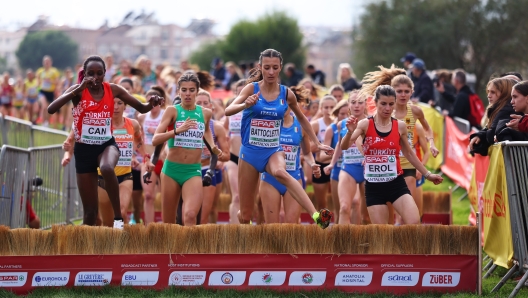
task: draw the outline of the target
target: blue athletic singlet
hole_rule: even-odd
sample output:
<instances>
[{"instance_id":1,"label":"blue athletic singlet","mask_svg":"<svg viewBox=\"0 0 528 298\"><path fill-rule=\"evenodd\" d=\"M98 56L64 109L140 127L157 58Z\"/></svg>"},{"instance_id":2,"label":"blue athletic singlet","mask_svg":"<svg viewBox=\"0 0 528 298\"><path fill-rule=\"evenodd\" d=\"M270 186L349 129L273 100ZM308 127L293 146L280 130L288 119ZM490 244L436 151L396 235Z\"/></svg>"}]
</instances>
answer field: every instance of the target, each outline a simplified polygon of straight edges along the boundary
<instances>
[{"instance_id":1,"label":"blue athletic singlet","mask_svg":"<svg viewBox=\"0 0 528 298\"><path fill-rule=\"evenodd\" d=\"M293 117L293 124L287 128L283 126L281 127L280 144L285 154L286 169L289 174L297 180L301 179L300 154L301 149L300 146L302 139L302 128L296 117ZM268 173L262 173L261 179L275 187L283 196L286 191L286 187L278 182L273 176Z\"/></svg>"},{"instance_id":2,"label":"blue athletic singlet","mask_svg":"<svg viewBox=\"0 0 528 298\"><path fill-rule=\"evenodd\" d=\"M352 177L357 183L361 183L365 181L364 176L364 166L362 165L364 158L363 156L355 144L352 144L347 150L343 150L342 157L343 158L342 169L344 171ZM348 131L346 124L346 119L341 122L341 126L340 135L342 139Z\"/></svg>"},{"instance_id":3,"label":"blue athletic singlet","mask_svg":"<svg viewBox=\"0 0 528 298\"><path fill-rule=\"evenodd\" d=\"M268 161L272 154L281 150L280 141L280 134L283 118L288 107L287 100L287 88L280 84L280 95L274 100L268 101L261 96L255 105L244 110L241 123L241 128L242 144L239 157L243 160L249 163L260 173L264 172ZM257 82L253 82L254 94L259 92L260 88Z\"/></svg>"},{"instance_id":4,"label":"blue athletic singlet","mask_svg":"<svg viewBox=\"0 0 528 298\"><path fill-rule=\"evenodd\" d=\"M337 181L339 180L339 175L341 168L343 159L342 155L340 155L337 162L332 169L330 176L330 179ZM335 149L336 148L339 137L339 131L336 123L333 123L328 127L332 129L332 134L333 132L331 143L331 147Z\"/></svg>"}]
</instances>

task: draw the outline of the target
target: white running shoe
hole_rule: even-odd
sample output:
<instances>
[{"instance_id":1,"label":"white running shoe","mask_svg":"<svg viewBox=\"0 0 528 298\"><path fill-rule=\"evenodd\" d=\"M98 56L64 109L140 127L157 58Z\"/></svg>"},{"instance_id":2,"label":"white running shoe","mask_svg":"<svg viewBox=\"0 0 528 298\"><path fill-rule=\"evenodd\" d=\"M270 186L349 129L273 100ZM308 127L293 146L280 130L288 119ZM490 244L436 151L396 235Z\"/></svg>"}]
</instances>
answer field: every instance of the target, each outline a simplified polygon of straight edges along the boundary
<instances>
[{"instance_id":1,"label":"white running shoe","mask_svg":"<svg viewBox=\"0 0 528 298\"><path fill-rule=\"evenodd\" d=\"M124 227L124 222L121 220L114 220L114 223L113 228L120 229L121 231Z\"/></svg>"}]
</instances>

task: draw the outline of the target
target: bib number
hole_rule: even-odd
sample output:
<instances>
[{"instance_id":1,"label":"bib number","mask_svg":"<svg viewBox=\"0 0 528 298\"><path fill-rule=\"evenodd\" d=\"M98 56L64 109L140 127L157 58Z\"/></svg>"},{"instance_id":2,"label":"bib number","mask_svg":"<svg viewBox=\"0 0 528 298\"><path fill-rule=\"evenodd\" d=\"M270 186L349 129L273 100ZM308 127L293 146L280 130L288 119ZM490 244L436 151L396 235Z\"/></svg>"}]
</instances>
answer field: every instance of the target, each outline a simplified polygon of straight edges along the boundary
<instances>
[{"instance_id":1,"label":"bib number","mask_svg":"<svg viewBox=\"0 0 528 298\"><path fill-rule=\"evenodd\" d=\"M353 146L344 151L343 150L344 162L346 164L360 164L363 162L364 158L360 151L359 150L356 146Z\"/></svg>"},{"instance_id":2,"label":"bib number","mask_svg":"<svg viewBox=\"0 0 528 298\"><path fill-rule=\"evenodd\" d=\"M377 183L388 182L393 180L398 176L397 167L397 161L396 156L392 155L376 155L372 156L365 156L365 179L370 182Z\"/></svg>"},{"instance_id":3,"label":"bib number","mask_svg":"<svg viewBox=\"0 0 528 298\"><path fill-rule=\"evenodd\" d=\"M130 167L132 163L133 151L133 142L117 142L120 152L120 156L118 160L117 166L119 166Z\"/></svg>"},{"instance_id":4,"label":"bib number","mask_svg":"<svg viewBox=\"0 0 528 298\"><path fill-rule=\"evenodd\" d=\"M47 90L51 89L52 85L50 80L48 79L44 79L42 83L42 88L43 90Z\"/></svg>"},{"instance_id":5,"label":"bib number","mask_svg":"<svg viewBox=\"0 0 528 298\"><path fill-rule=\"evenodd\" d=\"M279 145L280 134L281 120L272 120L256 119L252 119L250 127L249 144L254 146L268 148L278 147Z\"/></svg>"},{"instance_id":6,"label":"bib number","mask_svg":"<svg viewBox=\"0 0 528 298\"><path fill-rule=\"evenodd\" d=\"M203 149L203 141L202 139L204 134L205 128L204 123L200 122L196 122L190 129L185 132L178 134L174 137L174 146L179 147L193 149ZM176 121L176 128L181 127L186 121Z\"/></svg>"},{"instance_id":7,"label":"bib number","mask_svg":"<svg viewBox=\"0 0 528 298\"><path fill-rule=\"evenodd\" d=\"M234 115L229 118L229 129L230 133L236 135L240 135L241 129L242 112Z\"/></svg>"},{"instance_id":8,"label":"bib number","mask_svg":"<svg viewBox=\"0 0 528 298\"><path fill-rule=\"evenodd\" d=\"M81 139L83 143L88 144L102 144L106 142L112 138L111 130L110 128L111 122L111 118L103 119L85 119L84 123L83 121Z\"/></svg>"},{"instance_id":9,"label":"bib number","mask_svg":"<svg viewBox=\"0 0 528 298\"><path fill-rule=\"evenodd\" d=\"M284 145L281 145L285 154L286 170L289 171L293 171L297 170L297 161L299 149L299 146L287 145L282 144Z\"/></svg>"},{"instance_id":10,"label":"bib number","mask_svg":"<svg viewBox=\"0 0 528 298\"><path fill-rule=\"evenodd\" d=\"M3 104L9 104L11 102L11 98L8 96L1 96L0 98L0 102Z\"/></svg>"}]
</instances>

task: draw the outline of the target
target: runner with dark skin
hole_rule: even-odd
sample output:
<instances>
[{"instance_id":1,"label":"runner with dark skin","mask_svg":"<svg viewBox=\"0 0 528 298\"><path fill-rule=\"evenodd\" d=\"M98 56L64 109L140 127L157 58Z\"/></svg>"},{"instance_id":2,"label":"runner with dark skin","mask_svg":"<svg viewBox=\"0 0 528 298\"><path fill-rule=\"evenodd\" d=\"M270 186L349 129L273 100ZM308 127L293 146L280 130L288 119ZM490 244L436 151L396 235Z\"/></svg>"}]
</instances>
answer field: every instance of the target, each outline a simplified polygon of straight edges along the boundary
<instances>
[{"instance_id":1,"label":"runner with dark skin","mask_svg":"<svg viewBox=\"0 0 528 298\"><path fill-rule=\"evenodd\" d=\"M50 104L48 108L48 113L53 114L71 100L75 108L81 102L83 91L88 88L90 94L95 102L101 101L105 95L103 83L106 70L103 60L97 56L91 56L85 61L82 75L85 75L81 83L70 87L68 90ZM120 154L116 146L108 146L104 150L98 157L98 162L114 212L115 219L121 219L118 181L114 171L116 165ZM98 178L97 171L88 173L77 173L77 182L84 209L84 215L83 224L95 226L98 212ZM130 105L141 113L146 113L151 110L153 106L163 104L164 98L156 95L153 95L148 98L148 103L143 104L127 92L123 87L113 84L109 84L114 98L118 98L126 104ZM93 145L94 148L99 145Z\"/></svg>"}]
</instances>

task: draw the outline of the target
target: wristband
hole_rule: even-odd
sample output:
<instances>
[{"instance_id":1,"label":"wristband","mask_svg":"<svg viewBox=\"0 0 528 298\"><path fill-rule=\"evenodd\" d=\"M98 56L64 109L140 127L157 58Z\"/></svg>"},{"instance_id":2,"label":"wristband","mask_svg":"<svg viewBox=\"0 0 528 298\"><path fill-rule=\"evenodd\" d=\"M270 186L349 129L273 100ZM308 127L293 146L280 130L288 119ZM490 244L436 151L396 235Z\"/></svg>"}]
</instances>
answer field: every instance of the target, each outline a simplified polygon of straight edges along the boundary
<instances>
[{"instance_id":1,"label":"wristband","mask_svg":"<svg viewBox=\"0 0 528 298\"><path fill-rule=\"evenodd\" d=\"M425 175L424 175L425 180L426 179L432 174L429 170Z\"/></svg>"},{"instance_id":2,"label":"wristband","mask_svg":"<svg viewBox=\"0 0 528 298\"><path fill-rule=\"evenodd\" d=\"M145 154L144 157L144 162L148 157L149 161L151 159L151 155L149 154Z\"/></svg>"}]
</instances>

